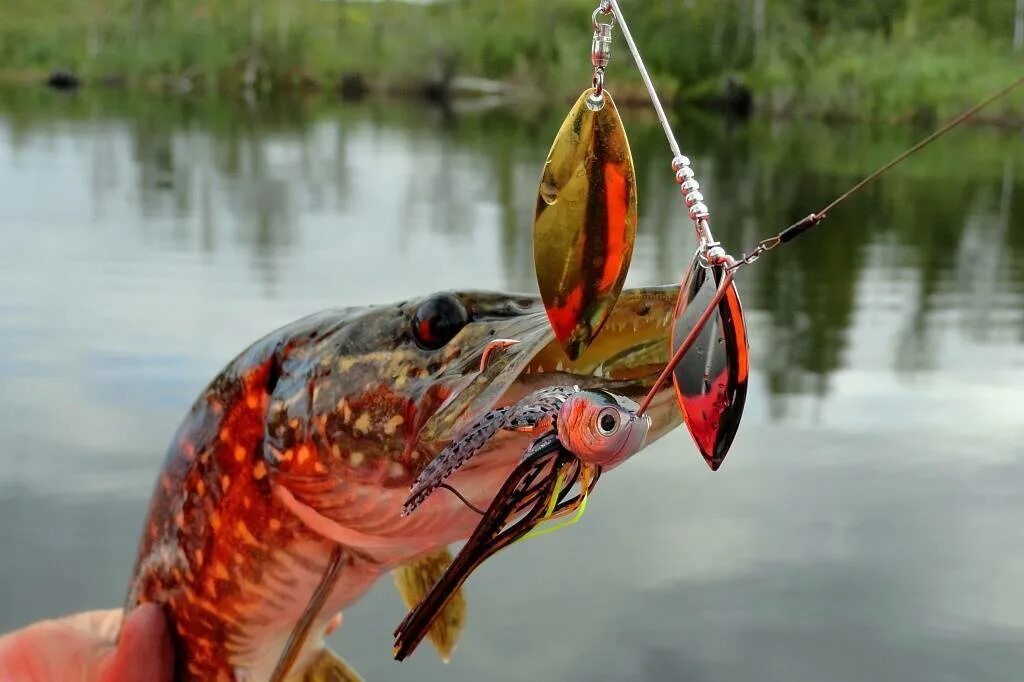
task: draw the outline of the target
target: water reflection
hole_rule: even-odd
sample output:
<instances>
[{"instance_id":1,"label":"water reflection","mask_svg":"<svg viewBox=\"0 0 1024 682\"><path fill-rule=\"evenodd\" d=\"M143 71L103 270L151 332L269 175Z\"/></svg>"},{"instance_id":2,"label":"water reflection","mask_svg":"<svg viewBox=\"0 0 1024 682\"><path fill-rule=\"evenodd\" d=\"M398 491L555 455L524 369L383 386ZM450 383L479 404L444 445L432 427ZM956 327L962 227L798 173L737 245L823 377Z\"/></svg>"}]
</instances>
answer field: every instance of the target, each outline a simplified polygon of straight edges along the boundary
<instances>
[{"instance_id":1,"label":"water reflection","mask_svg":"<svg viewBox=\"0 0 1024 682\"><path fill-rule=\"evenodd\" d=\"M951 668L975 679L1004 679L1020 666L1023 467L1019 405L1024 368L1024 139L1018 132L976 126L950 136L835 211L819 231L763 259L740 276L754 359L747 415L724 473L710 477L682 433L603 482L587 521L549 545L539 541L487 565L470 583L472 627L451 668L439 668L426 650L411 663L417 674L438 679L619 679L637 671L651 679L938 679ZM116 604L124 590L144 505L166 440L195 394L228 358L271 328L318 308L389 301L439 288L464 287L534 290L530 222L539 170L564 109L499 110L461 115L421 105L378 103L343 107L329 98L248 107L241 103L84 92L73 97L24 88L0 93L0 410L0 545L20 550L0 554L0 629L64 611ZM828 126L800 121L737 125L694 114L677 122L723 241L738 252L822 205L924 133L912 130ZM631 284L678 281L693 246L660 131L647 113L625 110L640 190L639 235ZM369 679L395 679L387 636L401 616L397 599L382 587L349 614L339 646ZM546 606L557 601L590 614L586 620Z\"/></svg>"},{"instance_id":2,"label":"water reflection","mask_svg":"<svg viewBox=\"0 0 1024 682\"><path fill-rule=\"evenodd\" d=\"M392 250L403 250L412 238L467 240L485 223L499 226L492 248L512 289L534 288L529 227L538 168L562 111L527 111L525 117L505 109L458 118L434 107L377 104L341 109L324 100L263 105L256 109L218 100L154 100L121 95L65 97L31 90L5 92L6 135L15 158L31 144L45 144L70 130L76 146L86 146L80 171L88 174L94 223L106 219L111 195L130 193L138 229L148 240L185 249L247 251L268 295L274 295L275 268L296 242L306 214L343 213L365 197L353 197L355 175L396 208L400 229L388 225ZM930 332L954 308L964 313L959 323L979 342L1022 338L1024 327L1020 313L1024 284L1024 234L1011 228L1024 218L1019 162L1024 148L1022 135L991 128L973 128L950 136L835 211L821 231L744 273L741 283L748 307L765 313L771 394L827 393L829 374L839 368L859 293L882 279L904 283L914 291L894 361L902 371L924 370L932 365ZM921 130L830 128L816 123L794 122L733 127L724 121L699 117L678 122L701 178L719 237L737 252L824 203L920 136ZM641 216L634 282L677 281L691 243L672 183L666 181L664 141L646 112L625 112L641 185ZM342 242L378 228L371 217L361 224L339 218L334 239ZM362 154L369 149L378 163L370 180Z\"/></svg>"}]
</instances>

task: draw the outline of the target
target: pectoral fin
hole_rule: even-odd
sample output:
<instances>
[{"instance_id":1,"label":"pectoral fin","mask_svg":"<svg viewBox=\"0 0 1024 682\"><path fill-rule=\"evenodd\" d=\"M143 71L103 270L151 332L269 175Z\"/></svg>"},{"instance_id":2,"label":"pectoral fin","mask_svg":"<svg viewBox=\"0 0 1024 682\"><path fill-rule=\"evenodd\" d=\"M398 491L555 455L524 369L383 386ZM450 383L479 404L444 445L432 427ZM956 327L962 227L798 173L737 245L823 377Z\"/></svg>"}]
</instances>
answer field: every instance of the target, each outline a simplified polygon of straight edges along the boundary
<instances>
[{"instance_id":1,"label":"pectoral fin","mask_svg":"<svg viewBox=\"0 0 1024 682\"><path fill-rule=\"evenodd\" d=\"M398 568L394 572L395 585L406 606L411 609L419 604L452 562L452 554L445 548ZM428 632L428 636L443 661L448 663L464 627L466 618L466 601L461 587L451 596Z\"/></svg>"}]
</instances>

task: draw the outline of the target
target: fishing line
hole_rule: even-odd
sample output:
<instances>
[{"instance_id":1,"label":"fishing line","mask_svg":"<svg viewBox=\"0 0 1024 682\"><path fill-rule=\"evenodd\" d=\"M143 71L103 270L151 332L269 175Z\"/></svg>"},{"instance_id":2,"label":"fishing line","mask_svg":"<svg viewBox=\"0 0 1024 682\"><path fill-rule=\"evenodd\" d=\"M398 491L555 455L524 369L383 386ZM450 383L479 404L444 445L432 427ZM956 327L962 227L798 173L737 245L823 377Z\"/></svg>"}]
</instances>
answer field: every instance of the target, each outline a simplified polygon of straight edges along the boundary
<instances>
[{"instance_id":1,"label":"fishing line","mask_svg":"<svg viewBox=\"0 0 1024 682\"><path fill-rule=\"evenodd\" d=\"M967 121L983 109L1009 94L1024 83L1024 77L1020 77L1000 90L990 95L969 109L963 112L929 135L901 153L859 181L823 208L809 215L773 236L763 240L749 254L745 254L729 267L734 270L753 262L762 254L778 246L789 242L822 222L834 208L903 161L920 151Z\"/></svg>"},{"instance_id":2,"label":"fishing line","mask_svg":"<svg viewBox=\"0 0 1024 682\"><path fill-rule=\"evenodd\" d=\"M1021 77L962 113L934 132L910 148L898 155L874 172L864 178L817 213L823 216L843 201L902 161L916 153L955 128L968 120L983 109L999 99L1005 96L1024 83L1024 77Z\"/></svg>"}]
</instances>

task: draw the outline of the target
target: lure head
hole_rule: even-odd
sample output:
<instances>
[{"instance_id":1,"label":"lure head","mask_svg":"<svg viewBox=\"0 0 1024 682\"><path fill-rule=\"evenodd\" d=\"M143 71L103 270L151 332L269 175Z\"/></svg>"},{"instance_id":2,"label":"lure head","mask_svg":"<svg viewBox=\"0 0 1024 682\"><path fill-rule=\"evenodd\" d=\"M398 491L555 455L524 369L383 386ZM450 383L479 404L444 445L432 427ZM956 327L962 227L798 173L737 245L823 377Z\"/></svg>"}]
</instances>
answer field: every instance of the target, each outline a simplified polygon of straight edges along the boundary
<instances>
[{"instance_id":1,"label":"lure head","mask_svg":"<svg viewBox=\"0 0 1024 682\"><path fill-rule=\"evenodd\" d=\"M560 408L557 419L558 437L562 444L575 455L586 462L606 467L617 465L637 452L645 445L652 421L647 414L637 417L636 412L639 406L631 399L600 389L592 389L577 392L571 395Z\"/></svg>"}]
</instances>

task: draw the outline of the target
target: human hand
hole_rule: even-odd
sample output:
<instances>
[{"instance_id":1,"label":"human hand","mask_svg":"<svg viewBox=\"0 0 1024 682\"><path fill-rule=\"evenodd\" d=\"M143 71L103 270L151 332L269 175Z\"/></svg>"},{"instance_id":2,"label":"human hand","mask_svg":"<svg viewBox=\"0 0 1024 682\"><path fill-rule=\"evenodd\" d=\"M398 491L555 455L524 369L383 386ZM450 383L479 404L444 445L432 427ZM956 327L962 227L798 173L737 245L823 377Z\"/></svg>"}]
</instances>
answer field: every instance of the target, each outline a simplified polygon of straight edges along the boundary
<instances>
[{"instance_id":1,"label":"human hand","mask_svg":"<svg viewBox=\"0 0 1024 682\"><path fill-rule=\"evenodd\" d=\"M42 621L0 637L0 679L4 682L171 682L174 668L173 652L164 613L156 604L145 604L135 608L125 621L123 630L118 638L122 617L122 609L81 613L54 620Z\"/></svg>"}]
</instances>

